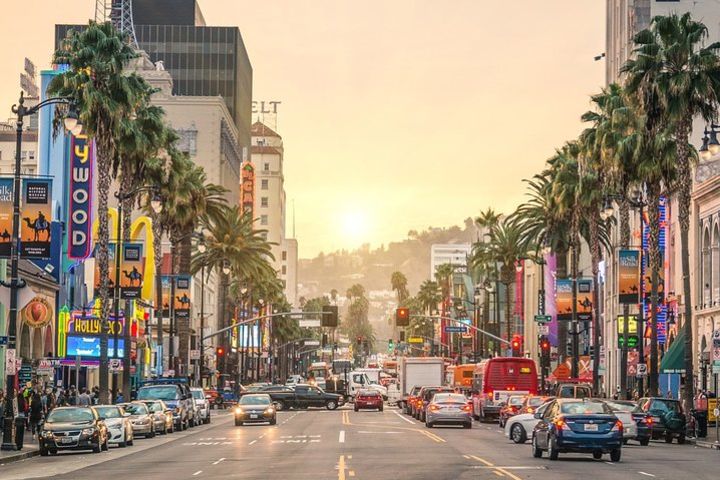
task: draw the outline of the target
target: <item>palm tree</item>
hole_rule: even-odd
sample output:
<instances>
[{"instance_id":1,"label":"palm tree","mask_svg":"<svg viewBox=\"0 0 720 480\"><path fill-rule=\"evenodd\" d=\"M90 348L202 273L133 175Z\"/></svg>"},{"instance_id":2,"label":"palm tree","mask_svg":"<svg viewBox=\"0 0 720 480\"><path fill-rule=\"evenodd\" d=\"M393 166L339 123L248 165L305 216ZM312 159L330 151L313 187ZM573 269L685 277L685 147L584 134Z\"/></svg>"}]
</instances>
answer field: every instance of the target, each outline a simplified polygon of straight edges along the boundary
<instances>
[{"instance_id":1,"label":"palm tree","mask_svg":"<svg viewBox=\"0 0 720 480\"><path fill-rule=\"evenodd\" d=\"M430 280L425 280L421 285L418 293L416 297L420 303L424 313L430 314L437 309L437 305L441 300L440 291L440 287L437 282Z\"/></svg>"},{"instance_id":2,"label":"palm tree","mask_svg":"<svg viewBox=\"0 0 720 480\"><path fill-rule=\"evenodd\" d=\"M396 271L391 274L391 286L392 290L396 293L396 297L399 305L403 305L409 296L409 293L407 289L407 278L402 272Z\"/></svg>"},{"instance_id":3,"label":"palm tree","mask_svg":"<svg viewBox=\"0 0 720 480\"><path fill-rule=\"evenodd\" d=\"M68 65L68 69L52 78L47 90L49 96L70 97L79 110L79 118L88 136L94 139L97 145L97 170L98 218L99 222L96 257L99 266L100 282L101 319L103 331L107 333L108 317L110 310L108 276L109 271L108 258L109 231L108 226L108 199L111 180L112 162L116 155L118 128L121 119L131 116L142 103L147 84L136 74L123 74L123 68L138 55L126 41L125 37L109 23L100 24L91 22L84 31L70 31L53 57L53 64ZM101 338L100 377L100 402L108 402L107 336L103 334ZM56 122L61 117L56 115Z\"/></svg>"},{"instance_id":4,"label":"palm tree","mask_svg":"<svg viewBox=\"0 0 720 480\"><path fill-rule=\"evenodd\" d=\"M624 65L622 71L627 73L626 88L638 97L648 118L649 130L655 132L668 129L675 141L678 176L677 183L683 280L683 297L685 305L684 325L685 331L685 357L686 385L693 386L693 340L689 248L689 236L692 178L689 138L693 118L700 116L709 123L717 116L720 93L720 43L716 42L704 47L709 32L703 23L692 20L690 12L679 16L674 13L667 16L658 16L652 19L650 28L639 32L635 37L634 57ZM684 393L686 407L689 412L693 399L693 388L686 388Z\"/></svg>"}]
</instances>

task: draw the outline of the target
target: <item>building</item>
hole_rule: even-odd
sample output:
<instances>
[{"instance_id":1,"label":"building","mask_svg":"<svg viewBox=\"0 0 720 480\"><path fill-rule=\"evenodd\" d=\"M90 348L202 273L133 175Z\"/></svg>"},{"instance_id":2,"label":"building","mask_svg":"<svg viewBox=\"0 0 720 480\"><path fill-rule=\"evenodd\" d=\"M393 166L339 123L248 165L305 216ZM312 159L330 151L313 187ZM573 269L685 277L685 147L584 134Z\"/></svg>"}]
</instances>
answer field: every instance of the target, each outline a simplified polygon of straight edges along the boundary
<instances>
[{"instance_id":1,"label":"building","mask_svg":"<svg viewBox=\"0 0 720 480\"><path fill-rule=\"evenodd\" d=\"M430 279L435 280L435 275L437 267L444 264L450 264L459 267L464 270L466 268L467 260L471 252L471 245L467 243L461 244L435 244L431 245L430 272Z\"/></svg>"},{"instance_id":2,"label":"building","mask_svg":"<svg viewBox=\"0 0 720 480\"><path fill-rule=\"evenodd\" d=\"M297 298L297 285L298 251L297 240L286 235L286 221L287 205L285 189L283 168L284 160L284 149L282 137L262 122L256 121L252 126L251 162L255 167L255 194L254 215L258 219L256 228L267 231L266 236L267 240L272 243L273 265L284 284L286 297L289 303L296 304Z\"/></svg>"},{"instance_id":3,"label":"building","mask_svg":"<svg viewBox=\"0 0 720 480\"><path fill-rule=\"evenodd\" d=\"M14 123L8 122L2 122L0 125L0 175L13 175L15 168L16 142L16 128ZM32 175L38 173L38 134L37 129L26 129L23 133L23 139L21 155L21 173L25 175Z\"/></svg>"}]
</instances>

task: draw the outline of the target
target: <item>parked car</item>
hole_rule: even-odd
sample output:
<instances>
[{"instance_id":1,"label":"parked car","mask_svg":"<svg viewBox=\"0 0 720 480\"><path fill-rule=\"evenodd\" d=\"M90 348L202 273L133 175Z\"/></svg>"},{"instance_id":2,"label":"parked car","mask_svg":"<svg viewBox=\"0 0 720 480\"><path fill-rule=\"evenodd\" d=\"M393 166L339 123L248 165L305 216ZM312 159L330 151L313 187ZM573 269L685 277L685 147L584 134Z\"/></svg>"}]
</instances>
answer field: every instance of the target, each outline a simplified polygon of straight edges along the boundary
<instances>
[{"instance_id":1,"label":"parked car","mask_svg":"<svg viewBox=\"0 0 720 480\"><path fill-rule=\"evenodd\" d=\"M305 381L305 379L300 375L292 375L287 379L285 384L289 386L292 386L306 382Z\"/></svg>"},{"instance_id":2,"label":"parked car","mask_svg":"<svg viewBox=\"0 0 720 480\"><path fill-rule=\"evenodd\" d=\"M423 387L419 393L418 398L415 418L422 422L426 422L426 409L435 394L444 392L447 393L453 393L454 389L448 387L429 386L431 387Z\"/></svg>"},{"instance_id":3,"label":"parked car","mask_svg":"<svg viewBox=\"0 0 720 480\"><path fill-rule=\"evenodd\" d=\"M137 400L163 400L168 407L172 410L175 426L175 430L184 430L188 428L192 412L192 398L186 379L182 378L170 378L153 380L145 383L138 389L137 396Z\"/></svg>"},{"instance_id":4,"label":"parked car","mask_svg":"<svg viewBox=\"0 0 720 480\"><path fill-rule=\"evenodd\" d=\"M133 402L117 404L130 414L130 420L133 430L133 436L142 435L146 438L153 438L155 435L155 428L152 416L146 404L141 401L137 401Z\"/></svg>"},{"instance_id":5,"label":"parked car","mask_svg":"<svg viewBox=\"0 0 720 480\"><path fill-rule=\"evenodd\" d=\"M92 450L94 454L108 449L108 433L106 425L97 412L89 407L58 407L52 410L45 421L39 440L39 449L40 455L45 456L49 454L55 455L60 450Z\"/></svg>"},{"instance_id":6,"label":"parked car","mask_svg":"<svg viewBox=\"0 0 720 480\"><path fill-rule=\"evenodd\" d=\"M630 439L639 440L638 435L638 429L636 421L632 413L638 407L635 402L627 400L604 400L608 405L615 415L623 424L623 443L627 444Z\"/></svg>"},{"instance_id":7,"label":"parked car","mask_svg":"<svg viewBox=\"0 0 720 480\"><path fill-rule=\"evenodd\" d=\"M333 411L344 403L344 399L342 395L327 393L320 388L316 386L301 384L296 386L294 390L288 391L272 391L266 392L270 397L274 406L278 410L282 410L294 408L323 407Z\"/></svg>"},{"instance_id":8,"label":"parked car","mask_svg":"<svg viewBox=\"0 0 720 480\"><path fill-rule=\"evenodd\" d=\"M420 386L413 386L408 395L408 396L403 405L403 409L405 414L411 415L412 413L413 406L417 400L417 396L422 387Z\"/></svg>"},{"instance_id":9,"label":"parked car","mask_svg":"<svg viewBox=\"0 0 720 480\"><path fill-rule=\"evenodd\" d=\"M524 395L513 395L508 398L507 403L503 404L501 408L498 416L498 420L500 428L504 428L506 422L508 418L517 414L522 407L526 397L528 397Z\"/></svg>"},{"instance_id":10,"label":"parked car","mask_svg":"<svg viewBox=\"0 0 720 480\"><path fill-rule=\"evenodd\" d=\"M354 406L355 413L361 409L376 409L381 412L383 411L383 400L381 394L374 390L360 390L356 395Z\"/></svg>"},{"instance_id":11,"label":"parked car","mask_svg":"<svg viewBox=\"0 0 720 480\"><path fill-rule=\"evenodd\" d=\"M116 445L122 448L133 445L134 441L133 434L133 429L129 417L131 416L117 405L98 405L92 407L107 427L108 433L108 443Z\"/></svg>"},{"instance_id":12,"label":"parked car","mask_svg":"<svg viewBox=\"0 0 720 480\"><path fill-rule=\"evenodd\" d=\"M200 422L204 424L209 424L211 420L210 413L210 403L206 398L203 389L198 387L194 387L190 389L192 395L199 410L199 414Z\"/></svg>"},{"instance_id":13,"label":"parked car","mask_svg":"<svg viewBox=\"0 0 720 480\"><path fill-rule=\"evenodd\" d=\"M277 421L276 410L273 406L270 395L263 393L250 393L242 396L234 410L234 418L235 426L241 426L247 423L258 423L269 422L270 425L275 425Z\"/></svg>"},{"instance_id":14,"label":"parked car","mask_svg":"<svg viewBox=\"0 0 720 480\"><path fill-rule=\"evenodd\" d=\"M465 428L472 428L472 405L468 400L466 396L462 394L452 393L436 392L426 407L425 420L426 427L431 428L439 424L460 424Z\"/></svg>"},{"instance_id":15,"label":"parked car","mask_svg":"<svg viewBox=\"0 0 720 480\"><path fill-rule=\"evenodd\" d=\"M540 458L545 450L551 460L557 460L560 453L591 453L595 459L601 459L603 454L609 453L611 461L616 462L620 460L623 436L623 425L606 403L589 399L559 398L552 401L542 414L535 413L538 422L533 431L532 438L533 457Z\"/></svg>"},{"instance_id":16,"label":"parked car","mask_svg":"<svg viewBox=\"0 0 720 480\"><path fill-rule=\"evenodd\" d=\"M686 421L680 401L674 399L670 399L659 397L646 397L639 400L638 405L634 413L646 414L650 416L650 438L655 439L664 438L666 443L672 443L673 438L677 438L679 444L685 443L686 425Z\"/></svg>"},{"instance_id":17,"label":"parked car","mask_svg":"<svg viewBox=\"0 0 720 480\"><path fill-rule=\"evenodd\" d=\"M541 405L535 408L534 412L522 413L509 418L506 423L504 431L505 436L511 439L514 443L519 444L525 443L530 435L531 436L535 426L539 422L535 415L538 414L542 415L550 402L555 397L532 397L538 399L546 399Z\"/></svg>"},{"instance_id":18,"label":"parked car","mask_svg":"<svg viewBox=\"0 0 720 480\"><path fill-rule=\"evenodd\" d=\"M161 434L174 433L174 424L172 412L162 400L150 400L148 401L143 401L147 406L153 418L156 432Z\"/></svg>"}]
</instances>

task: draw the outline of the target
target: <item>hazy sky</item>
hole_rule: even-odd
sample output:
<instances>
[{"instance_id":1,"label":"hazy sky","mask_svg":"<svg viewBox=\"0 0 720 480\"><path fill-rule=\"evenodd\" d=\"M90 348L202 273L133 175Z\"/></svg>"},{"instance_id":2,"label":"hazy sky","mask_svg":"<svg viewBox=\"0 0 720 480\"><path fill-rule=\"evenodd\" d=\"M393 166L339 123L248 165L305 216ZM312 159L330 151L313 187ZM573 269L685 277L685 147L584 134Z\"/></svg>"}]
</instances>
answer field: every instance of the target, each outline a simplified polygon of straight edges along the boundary
<instances>
[{"instance_id":1,"label":"hazy sky","mask_svg":"<svg viewBox=\"0 0 720 480\"><path fill-rule=\"evenodd\" d=\"M489 206L508 213L524 198L522 179L537 173L553 149L580 132L579 115L589 107L588 97L604 83L604 62L595 62L592 57L604 51L605 0L516 0L512 2L480 0L406 0L357 2L348 0L199 0L208 25L237 25L241 30L254 70L254 99L279 100L278 129L285 142L285 174L288 203L288 233L292 233L291 201L295 200L297 229L301 258L367 242L375 245L405 238L408 230L455 224ZM18 77L26 55L42 68L49 66L55 23L84 22L94 14L95 0L3 0L0 33L3 47L0 51L0 118L7 118L19 92Z\"/></svg>"}]
</instances>

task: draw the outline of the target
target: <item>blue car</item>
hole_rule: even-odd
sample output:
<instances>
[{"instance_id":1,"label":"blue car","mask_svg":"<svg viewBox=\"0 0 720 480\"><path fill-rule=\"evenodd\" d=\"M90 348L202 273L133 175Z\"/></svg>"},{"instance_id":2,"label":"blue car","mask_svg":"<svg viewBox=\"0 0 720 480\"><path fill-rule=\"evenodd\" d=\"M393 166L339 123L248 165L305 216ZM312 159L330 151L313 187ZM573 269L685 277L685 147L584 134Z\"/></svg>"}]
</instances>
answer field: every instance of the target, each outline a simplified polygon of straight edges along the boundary
<instances>
[{"instance_id":1,"label":"blue car","mask_svg":"<svg viewBox=\"0 0 720 480\"><path fill-rule=\"evenodd\" d=\"M610 454L611 461L616 462L620 460L623 440L623 425L604 402L590 399L574 399L566 398L553 400L542 414L536 414L538 422L533 431L532 438L533 457L540 458L545 450L551 460L557 460L560 453L591 453L595 459L600 459L603 454Z\"/></svg>"}]
</instances>

